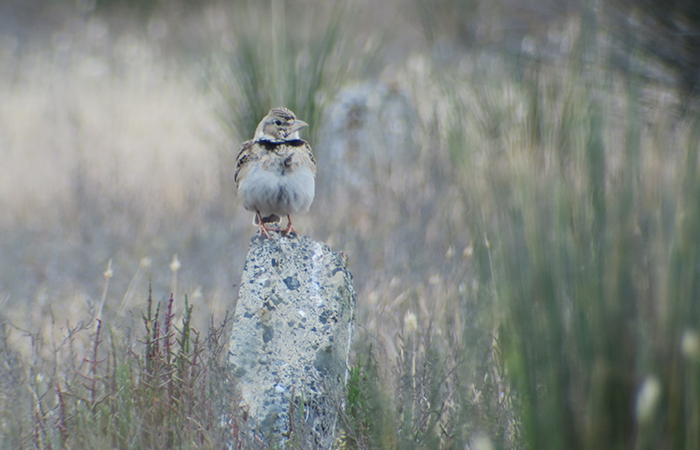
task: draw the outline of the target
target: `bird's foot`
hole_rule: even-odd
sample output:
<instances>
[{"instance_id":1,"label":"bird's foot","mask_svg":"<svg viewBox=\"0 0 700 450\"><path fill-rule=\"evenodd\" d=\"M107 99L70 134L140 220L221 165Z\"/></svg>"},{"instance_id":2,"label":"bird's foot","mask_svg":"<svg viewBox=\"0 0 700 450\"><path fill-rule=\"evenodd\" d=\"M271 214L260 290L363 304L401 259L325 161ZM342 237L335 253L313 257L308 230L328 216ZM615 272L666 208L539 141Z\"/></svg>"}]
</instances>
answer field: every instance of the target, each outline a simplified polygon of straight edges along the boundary
<instances>
[{"instance_id":1,"label":"bird's foot","mask_svg":"<svg viewBox=\"0 0 700 450\"><path fill-rule=\"evenodd\" d=\"M263 234L269 239L271 239L271 237L269 233L268 234L268 230L273 230L268 228L262 224L260 224L259 227L259 232L257 232L261 235Z\"/></svg>"},{"instance_id":2,"label":"bird's foot","mask_svg":"<svg viewBox=\"0 0 700 450\"><path fill-rule=\"evenodd\" d=\"M256 211L257 221L257 223L259 227L259 233L260 235L264 234L268 239L272 239L269 233L268 232L269 228L267 228L263 219L259 211Z\"/></svg>"},{"instance_id":3,"label":"bird's foot","mask_svg":"<svg viewBox=\"0 0 700 450\"><path fill-rule=\"evenodd\" d=\"M288 224L286 228L283 230L282 231L286 236L290 236L292 234L290 233L298 234L298 232L294 229L292 223L291 218L288 214L287 216L288 220Z\"/></svg>"}]
</instances>

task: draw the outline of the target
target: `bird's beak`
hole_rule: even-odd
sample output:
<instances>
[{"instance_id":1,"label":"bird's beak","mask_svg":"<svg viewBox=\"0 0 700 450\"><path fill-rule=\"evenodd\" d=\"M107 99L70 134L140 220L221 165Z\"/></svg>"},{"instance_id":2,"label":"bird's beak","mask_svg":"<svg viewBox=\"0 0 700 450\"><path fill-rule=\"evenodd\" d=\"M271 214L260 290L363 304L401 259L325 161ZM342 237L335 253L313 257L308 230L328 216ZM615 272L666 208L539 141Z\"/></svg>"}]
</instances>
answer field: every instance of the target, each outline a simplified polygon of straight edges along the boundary
<instances>
[{"instance_id":1,"label":"bird's beak","mask_svg":"<svg viewBox=\"0 0 700 450\"><path fill-rule=\"evenodd\" d=\"M303 128L308 126L309 125L305 122L300 120L295 120L291 127L288 128L288 133L291 134L298 131Z\"/></svg>"}]
</instances>

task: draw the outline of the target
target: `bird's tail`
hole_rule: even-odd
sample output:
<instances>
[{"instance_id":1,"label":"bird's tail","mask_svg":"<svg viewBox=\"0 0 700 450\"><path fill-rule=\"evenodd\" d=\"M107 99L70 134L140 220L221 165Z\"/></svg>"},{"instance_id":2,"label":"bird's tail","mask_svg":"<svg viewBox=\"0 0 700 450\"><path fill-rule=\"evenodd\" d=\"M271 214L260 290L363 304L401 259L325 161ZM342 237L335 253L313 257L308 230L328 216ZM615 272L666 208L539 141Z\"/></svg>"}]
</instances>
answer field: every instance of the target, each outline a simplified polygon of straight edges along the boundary
<instances>
[{"instance_id":1,"label":"bird's tail","mask_svg":"<svg viewBox=\"0 0 700 450\"><path fill-rule=\"evenodd\" d=\"M262 218L263 224L277 223L281 223L281 218L277 215L276 214L272 214ZM258 217L256 214L254 217L253 223L255 226L259 226L259 222Z\"/></svg>"}]
</instances>

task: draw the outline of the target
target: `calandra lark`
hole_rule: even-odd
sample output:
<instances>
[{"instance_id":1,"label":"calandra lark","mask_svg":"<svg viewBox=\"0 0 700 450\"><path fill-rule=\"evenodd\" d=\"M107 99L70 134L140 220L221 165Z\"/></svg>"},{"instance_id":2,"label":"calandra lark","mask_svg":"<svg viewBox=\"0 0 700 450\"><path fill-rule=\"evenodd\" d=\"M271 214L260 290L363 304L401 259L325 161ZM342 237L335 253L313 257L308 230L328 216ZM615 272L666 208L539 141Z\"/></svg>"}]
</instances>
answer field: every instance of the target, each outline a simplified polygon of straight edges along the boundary
<instances>
[{"instance_id":1,"label":"calandra lark","mask_svg":"<svg viewBox=\"0 0 700 450\"><path fill-rule=\"evenodd\" d=\"M237 165L234 179L238 188L238 193L246 209L256 213L254 223L259 226L259 232L270 238L268 231L280 229L270 228L265 224L279 223L281 216L287 215L288 225L283 231L288 236L292 231L296 233L292 225L291 214L308 211L315 195L315 186L316 164L309 144L300 138L300 130L309 124L295 118L293 111L280 107L271 109L258 126L253 140L244 142L237 157Z\"/></svg>"}]
</instances>

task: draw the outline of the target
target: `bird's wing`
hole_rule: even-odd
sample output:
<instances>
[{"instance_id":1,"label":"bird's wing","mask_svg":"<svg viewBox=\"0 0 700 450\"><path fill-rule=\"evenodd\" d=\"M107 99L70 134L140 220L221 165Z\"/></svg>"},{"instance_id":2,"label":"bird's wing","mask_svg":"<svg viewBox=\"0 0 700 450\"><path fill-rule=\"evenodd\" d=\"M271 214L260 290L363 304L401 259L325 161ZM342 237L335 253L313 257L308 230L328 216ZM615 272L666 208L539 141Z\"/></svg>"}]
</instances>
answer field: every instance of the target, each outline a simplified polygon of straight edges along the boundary
<instances>
[{"instance_id":1,"label":"bird's wing","mask_svg":"<svg viewBox=\"0 0 700 450\"><path fill-rule=\"evenodd\" d=\"M311 168L314 175L316 174L316 162L311 149L310 145L305 141L303 141L302 152L300 152L302 158L307 159L310 163Z\"/></svg>"},{"instance_id":2,"label":"bird's wing","mask_svg":"<svg viewBox=\"0 0 700 450\"><path fill-rule=\"evenodd\" d=\"M241 146L241 148L236 159L236 169L234 175L234 180L237 186L241 178L241 171L244 170L247 165L253 161L259 158L259 156L255 154L254 149L255 141L245 141Z\"/></svg>"}]
</instances>

